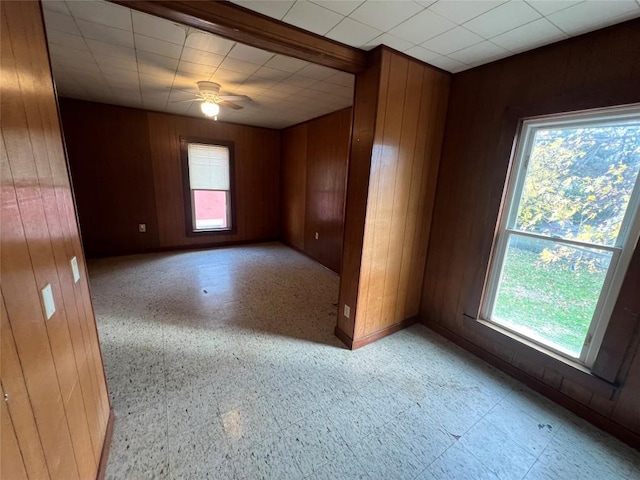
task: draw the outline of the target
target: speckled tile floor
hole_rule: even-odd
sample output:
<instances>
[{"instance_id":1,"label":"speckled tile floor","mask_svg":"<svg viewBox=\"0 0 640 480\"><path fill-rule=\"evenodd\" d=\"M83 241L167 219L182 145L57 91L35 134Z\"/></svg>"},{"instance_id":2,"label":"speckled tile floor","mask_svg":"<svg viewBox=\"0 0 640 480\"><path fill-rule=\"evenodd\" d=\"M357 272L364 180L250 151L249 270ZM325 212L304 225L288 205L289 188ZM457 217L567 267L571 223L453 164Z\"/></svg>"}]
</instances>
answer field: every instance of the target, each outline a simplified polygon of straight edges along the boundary
<instances>
[{"instance_id":1,"label":"speckled tile floor","mask_svg":"<svg viewBox=\"0 0 640 480\"><path fill-rule=\"evenodd\" d=\"M117 418L107 473L109 479L385 479L592 479L603 480L640 479L640 454L507 377L419 324L352 353L333 336L339 278L324 268L279 243L221 249L123 257L90 261L90 276L111 397Z\"/></svg>"}]
</instances>

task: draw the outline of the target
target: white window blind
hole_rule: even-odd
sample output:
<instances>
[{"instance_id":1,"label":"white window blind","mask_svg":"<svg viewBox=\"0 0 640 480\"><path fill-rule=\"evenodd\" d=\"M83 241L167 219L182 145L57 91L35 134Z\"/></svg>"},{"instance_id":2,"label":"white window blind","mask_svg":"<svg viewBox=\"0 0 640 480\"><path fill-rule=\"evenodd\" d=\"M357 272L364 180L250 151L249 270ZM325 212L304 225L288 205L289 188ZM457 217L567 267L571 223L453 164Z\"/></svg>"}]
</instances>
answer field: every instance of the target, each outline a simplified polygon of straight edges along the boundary
<instances>
[{"instance_id":1,"label":"white window blind","mask_svg":"<svg viewBox=\"0 0 640 480\"><path fill-rule=\"evenodd\" d=\"M229 159L229 149L224 146L197 144L192 143L188 145L188 155L190 188L193 190L230 190Z\"/></svg>"}]
</instances>

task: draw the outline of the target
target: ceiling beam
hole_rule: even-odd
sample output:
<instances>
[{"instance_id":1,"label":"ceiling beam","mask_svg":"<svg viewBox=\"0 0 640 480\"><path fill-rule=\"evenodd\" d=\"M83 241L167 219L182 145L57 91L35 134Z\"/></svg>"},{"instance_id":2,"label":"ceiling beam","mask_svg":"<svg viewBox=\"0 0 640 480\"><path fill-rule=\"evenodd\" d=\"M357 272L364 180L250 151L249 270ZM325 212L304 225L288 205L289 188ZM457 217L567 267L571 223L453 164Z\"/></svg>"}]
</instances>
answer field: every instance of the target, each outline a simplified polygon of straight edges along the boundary
<instances>
[{"instance_id":1,"label":"ceiling beam","mask_svg":"<svg viewBox=\"0 0 640 480\"><path fill-rule=\"evenodd\" d=\"M226 1L163 0L159 1L143 0L109 0L113 3L211 33L251 46L276 53L293 57L350 73L362 72L366 66L367 52L348 46L257 13Z\"/></svg>"}]
</instances>

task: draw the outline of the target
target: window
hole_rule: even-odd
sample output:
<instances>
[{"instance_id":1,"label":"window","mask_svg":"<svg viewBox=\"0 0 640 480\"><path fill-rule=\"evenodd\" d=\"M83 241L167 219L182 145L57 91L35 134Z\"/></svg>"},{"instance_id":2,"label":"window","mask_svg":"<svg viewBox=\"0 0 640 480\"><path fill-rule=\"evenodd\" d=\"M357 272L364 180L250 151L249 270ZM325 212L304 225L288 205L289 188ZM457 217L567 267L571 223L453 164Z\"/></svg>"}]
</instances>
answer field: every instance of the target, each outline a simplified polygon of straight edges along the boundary
<instances>
[{"instance_id":1,"label":"window","mask_svg":"<svg viewBox=\"0 0 640 480\"><path fill-rule=\"evenodd\" d=\"M233 200L232 190L233 178L232 145L220 142L213 143L206 141L182 139L183 173L185 177L185 199L188 234L224 232L229 233L234 225L232 210Z\"/></svg>"},{"instance_id":2,"label":"window","mask_svg":"<svg viewBox=\"0 0 640 480\"><path fill-rule=\"evenodd\" d=\"M589 367L594 363L632 253L637 244L640 227L640 188L638 178L640 167L640 105L563 115L533 118L524 121L517 142L501 218L493 248L492 260L481 308L481 317L521 338Z\"/></svg>"}]
</instances>

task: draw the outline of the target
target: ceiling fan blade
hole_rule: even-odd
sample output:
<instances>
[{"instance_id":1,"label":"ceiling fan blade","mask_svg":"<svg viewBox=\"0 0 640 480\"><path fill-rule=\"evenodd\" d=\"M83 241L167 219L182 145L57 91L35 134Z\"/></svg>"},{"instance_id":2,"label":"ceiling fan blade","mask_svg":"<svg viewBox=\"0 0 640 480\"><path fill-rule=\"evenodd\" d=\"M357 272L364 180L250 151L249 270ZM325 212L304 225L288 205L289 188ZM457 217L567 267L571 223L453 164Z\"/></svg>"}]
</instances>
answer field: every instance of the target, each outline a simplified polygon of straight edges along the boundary
<instances>
[{"instance_id":1,"label":"ceiling fan blade","mask_svg":"<svg viewBox=\"0 0 640 480\"><path fill-rule=\"evenodd\" d=\"M203 99L199 98L193 98L195 99L190 99L178 101L173 101L169 103L182 103L191 102L204 101Z\"/></svg>"},{"instance_id":2,"label":"ceiling fan blade","mask_svg":"<svg viewBox=\"0 0 640 480\"><path fill-rule=\"evenodd\" d=\"M236 110L243 109L243 107L234 103L227 101L221 101L223 102L219 102L218 105L228 107Z\"/></svg>"},{"instance_id":3,"label":"ceiling fan blade","mask_svg":"<svg viewBox=\"0 0 640 480\"><path fill-rule=\"evenodd\" d=\"M221 100L232 101L240 101L251 100L251 98L245 95L220 95Z\"/></svg>"}]
</instances>

